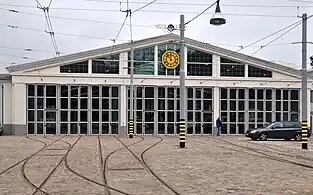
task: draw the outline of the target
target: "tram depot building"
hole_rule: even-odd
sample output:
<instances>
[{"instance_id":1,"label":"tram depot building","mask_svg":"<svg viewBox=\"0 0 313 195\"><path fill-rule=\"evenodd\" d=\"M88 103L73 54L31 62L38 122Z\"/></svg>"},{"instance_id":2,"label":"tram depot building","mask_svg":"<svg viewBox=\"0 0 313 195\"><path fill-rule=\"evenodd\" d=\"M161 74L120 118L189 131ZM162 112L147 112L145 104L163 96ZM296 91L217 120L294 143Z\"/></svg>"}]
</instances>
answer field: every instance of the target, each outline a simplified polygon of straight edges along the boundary
<instances>
[{"instance_id":1,"label":"tram depot building","mask_svg":"<svg viewBox=\"0 0 313 195\"><path fill-rule=\"evenodd\" d=\"M130 74L130 43L117 45L55 58L8 67L9 74L0 77L2 83L1 98L1 121L6 135L98 135L127 134L130 98L129 94ZM221 134L234 135L244 134L247 129L262 126L268 122L284 120L291 121L301 121L301 71L281 65L235 52L205 43L186 38L185 57L186 67L186 106L187 134L204 135L213 135L215 131L215 121L219 116L222 121ZM174 135L178 133L180 112L179 65L175 68L168 67L170 62L177 59L170 56L166 60L163 54L167 51L180 54L179 36L174 34L168 34L134 42L134 120L135 134ZM312 74L308 73L308 117L309 127L312 119L311 113L310 94L312 86Z\"/></svg>"}]
</instances>

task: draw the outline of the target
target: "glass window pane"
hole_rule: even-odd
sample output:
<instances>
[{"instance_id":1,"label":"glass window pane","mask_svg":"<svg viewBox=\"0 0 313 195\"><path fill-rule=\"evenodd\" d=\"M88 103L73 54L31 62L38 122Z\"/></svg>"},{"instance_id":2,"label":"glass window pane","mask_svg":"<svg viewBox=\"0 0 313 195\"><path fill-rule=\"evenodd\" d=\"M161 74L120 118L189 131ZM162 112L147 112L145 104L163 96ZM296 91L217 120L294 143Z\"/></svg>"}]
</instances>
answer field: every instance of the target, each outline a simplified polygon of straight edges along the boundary
<instances>
[{"instance_id":1,"label":"glass window pane","mask_svg":"<svg viewBox=\"0 0 313 195\"><path fill-rule=\"evenodd\" d=\"M79 101L81 101L80 104L80 108L83 109L88 109L88 99L87 98L83 98Z\"/></svg>"},{"instance_id":2,"label":"glass window pane","mask_svg":"<svg viewBox=\"0 0 313 195\"><path fill-rule=\"evenodd\" d=\"M163 87L159 87L158 90L158 97L161 98L165 98L165 88Z\"/></svg>"},{"instance_id":3,"label":"glass window pane","mask_svg":"<svg viewBox=\"0 0 313 195\"><path fill-rule=\"evenodd\" d=\"M291 90L291 100L299 100L299 91L297 90Z\"/></svg>"},{"instance_id":4,"label":"glass window pane","mask_svg":"<svg viewBox=\"0 0 313 195\"><path fill-rule=\"evenodd\" d=\"M35 109L35 98L28 98L28 109Z\"/></svg>"},{"instance_id":5,"label":"glass window pane","mask_svg":"<svg viewBox=\"0 0 313 195\"><path fill-rule=\"evenodd\" d=\"M268 100L272 99L272 91L273 90L269 89L267 90L266 91L266 99Z\"/></svg>"},{"instance_id":6,"label":"glass window pane","mask_svg":"<svg viewBox=\"0 0 313 195\"><path fill-rule=\"evenodd\" d=\"M230 103L230 110L232 111L236 111L237 110L236 107L237 103L236 105L236 100L231 100Z\"/></svg>"},{"instance_id":7,"label":"glass window pane","mask_svg":"<svg viewBox=\"0 0 313 195\"><path fill-rule=\"evenodd\" d=\"M187 90L188 96L186 97L190 98L193 98L193 88L188 88Z\"/></svg>"},{"instance_id":8,"label":"glass window pane","mask_svg":"<svg viewBox=\"0 0 313 195\"><path fill-rule=\"evenodd\" d=\"M168 100L168 110L174 110L174 105L175 107L174 101L175 100Z\"/></svg>"},{"instance_id":9,"label":"glass window pane","mask_svg":"<svg viewBox=\"0 0 313 195\"><path fill-rule=\"evenodd\" d=\"M99 122L99 111L92 111L92 122Z\"/></svg>"},{"instance_id":10,"label":"glass window pane","mask_svg":"<svg viewBox=\"0 0 313 195\"><path fill-rule=\"evenodd\" d=\"M111 88L112 92L112 97L119 97L119 87L113 87Z\"/></svg>"},{"instance_id":11,"label":"glass window pane","mask_svg":"<svg viewBox=\"0 0 313 195\"><path fill-rule=\"evenodd\" d=\"M80 121L83 122L87 122L88 120L88 111L80 111Z\"/></svg>"},{"instance_id":12,"label":"glass window pane","mask_svg":"<svg viewBox=\"0 0 313 195\"><path fill-rule=\"evenodd\" d=\"M70 104L71 107L69 108L74 109L78 109L78 99L76 98L72 98L70 99L71 101L71 106Z\"/></svg>"},{"instance_id":13,"label":"glass window pane","mask_svg":"<svg viewBox=\"0 0 313 195\"><path fill-rule=\"evenodd\" d=\"M228 99L227 93L227 89L223 88L221 90L221 99Z\"/></svg>"},{"instance_id":14,"label":"glass window pane","mask_svg":"<svg viewBox=\"0 0 313 195\"><path fill-rule=\"evenodd\" d=\"M112 122L118 122L119 121L118 114L120 112L116 111L111 111L112 117Z\"/></svg>"},{"instance_id":15,"label":"glass window pane","mask_svg":"<svg viewBox=\"0 0 313 195\"><path fill-rule=\"evenodd\" d=\"M158 110L165 110L165 100L160 100L159 98L158 103Z\"/></svg>"},{"instance_id":16,"label":"glass window pane","mask_svg":"<svg viewBox=\"0 0 313 195\"><path fill-rule=\"evenodd\" d=\"M281 100L281 90L277 89L279 90L276 90L276 100Z\"/></svg>"},{"instance_id":17,"label":"glass window pane","mask_svg":"<svg viewBox=\"0 0 313 195\"><path fill-rule=\"evenodd\" d=\"M71 119L70 117L71 122L77 122L78 120L78 111L71 111L70 115L71 113Z\"/></svg>"},{"instance_id":18,"label":"glass window pane","mask_svg":"<svg viewBox=\"0 0 313 195\"><path fill-rule=\"evenodd\" d=\"M150 111L154 110L154 99L145 99L145 110L150 110Z\"/></svg>"},{"instance_id":19,"label":"glass window pane","mask_svg":"<svg viewBox=\"0 0 313 195\"><path fill-rule=\"evenodd\" d=\"M99 87L100 86L92 86L92 90L91 94L92 92L92 97L99 97L99 95L100 91L98 90L100 90Z\"/></svg>"},{"instance_id":20,"label":"glass window pane","mask_svg":"<svg viewBox=\"0 0 313 195\"><path fill-rule=\"evenodd\" d=\"M230 122L236 122L237 120L237 113L235 112L230 112Z\"/></svg>"},{"instance_id":21,"label":"glass window pane","mask_svg":"<svg viewBox=\"0 0 313 195\"><path fill-rule=\"evenodd\" d=\"M93 98L92 101L92 109L99 109L99 99L97 98Z\"/></svg>"},{"instance_id":22,"label":"glass window pane","mask_svg":"<svg viewBox=\"0 0 313 195\"><path fill-rule=\"evenodd\" d=\"M238 112L238 122L244 122L245 120L245 112Z\"/></svg>"},{"instance_id":23,"label":"glass window pane","mask_svg":"<svg viewBox=\"0 0 313 195\"><path fill-rule=\"evenodd\" d=\"M237 89L230 89L230 99L237 99Z\"/></svg>"},{"instance_id":24,"label":"glass window pane","mask_svg":"<svg viewBox=\"0 0 313 195\"><path fill-rule=\"evenodd\" d=\"M283 90L283 100L289 100L289 91L287 90Z\"/></svg>"},{"instance_id":25,"label":"glass window pane","mask_svg":"<svg viewBox=\"0 0 313 195\"><path fill-rule=\"evenodd\" d=\"M239 89L238 93L239 99L245 99L245 89Z\"/></svg>"},{"instance_id":26,"label":"glass window pane","mask_svg":"<svg viewBox=\"0 0 313 195\"><path fill-rule=\"evenodd\" d=\"M104 109L108 110L109 108L109 99L102 99L102 109Z\"/></svg>"},{"instance_id":27,"label":"glass window pane","mask_svg":"<svg viewBox=\"0 0 313 195\"><path fill-rule=\"evenodd\" d=\"M167 97L170 98L174 98L174 94L175 96L174 92L174 88L167 88Z\"/></svg>"},{"instance_id":28,"label":"glass window pane","mask_svg":"<svg viewBox=\"0 0 313 195\"><path fill-rule=\"evenodd\" d=\"M262 101L258 101L257 104L257 110L259 111L263 111L264 109L264 102Z\"/></svg>"},{"instance_id":29,"label":"glass window pane","mask_svg":"<svg viewBox=\"0 0 313 195\"><path fill-rule=\"evenodd\" d=\"M249 89L249 99L255 99L255 89Z\"/></svg>"},{"instance_id":30,"label":"glass window pane","mask_svg":"<svg viewBox=\"0 0 313 195\"><path fill-rule=\"evenodd\" d=\"M37 113L37 121L42 122L40 121L44 121L44 111L42 110L38 110Z\"/></svg>"},{"instance_id":31,"label":"glass window pane","mask_svg":"<svg viewBox=\"0 0 313 195\"><path fill-rule=\"evenodd\" d=\"M118 104L118 99L112 99L112 105L111 109L119 110L118 109L119 105Z\"/></svg>"},{"instance_id":32,"label":"glass window pane","mask_svg":"<svg viewBox=\"0 0 313 195\"><path fill-rule=\"evenodd\" d=\"M69 89L68 91L68 86L66 86L62 85L61 88L61 97L68 97L68 95Z\"/></svg>"},{"instance_id":33,"label":"glass window pane","mask_svg":"<svg viewBox=\"0 0 313 195\"><path fill-rule=\"evenodd\" d=\"M258 89L257 92L257 99L259 100L263 100L264 98L264 90L262 89Z\"/></svg>"},{"instance_id":34,"label":"glass window pane","mask_svg":"<svg viewBox=\"0 0 313 195\"><path fill-rule=\"evenodd\" d=\"M35 111L33 110L28 110L28 121L35 121Z\"/></svg>"},{"instance_id":35,"label":"glass window pane","mask_svg":"<svg viewBox=\"0 0 313 195\"><path fill-rule=\"evenodd\" d=\"M46 98L46 109L56 109L56 98Z\"/></svg>"},{"instance_id":36,"label":"glass window pane","mask_svg":"<svg viewBox=\"0 0 313 195\"><path fill-rule=\"evenodd\" d=\"M290 104L291 108L291 111L294 112L299 112L299 101L291 101L291 106Z\"/></svg>"},{"instance_id":37,"label":"glass window pane","mask_svg":"<svg viewBox=\"0 0 313 195\"><path fill-rule=\"evenodd\" d=\"M193 100L188 100L187 103L187 109L190 110L194 110L193 104Z\"/></svg>"},{"instance_id":38,"label":"glass window pane","mask_svg":"<svg viewBox=\"0 0 313 195\"><path fill-rule=\"evenodd\" d=\"M281 111L281 101L276 101L276 111Z\"/></svg>"},{"instance_id":39,"label":"glass window pane","mask_svg":"<svg viewBox=\"0 0 313 195\"><path fill-rule=\"evenodd\" d=\"M159 111L158 114L158 122L165 122L165 111Z\"/></svg>"},{"instance_id":40,"label":"glass window pane","mask_svg":"<svg viewBox=\"0 0 313 195\"><path fill-rule=\"evenodd\" d=\"M167 117L168 120L166 121L171 122L175 122L174 117L174 112L172 111L168 111L167 114L168 119Z\"/></svg>"},{"instance_id":41,"label":"glass window pane","mask_svg":"<svg viewBox=\"0 0 313 195\"><path fill-rule=\"evenodd\" d=\"M203 108L201 108L205 111L213 111L213 107L212 109L213 106L212 103L213 105L212 100L203 100Z\"/></svg>"},{"instance_id":42,"label":"glass window pane","mask_svg":"<svg viewBox=\"0 0 313 195\"><path fill-rule=\"evenodd\" d=\"M46 112L46 121L55 122L56 120L56 112Z\"/></svg>"},{"instance_id":43,"label":"glass window pane","mask_svg":"<svg viewBox=\"0 0 313 195\"><path fill-rule=\"evenodd\" d=\"M143 88L141 87L136 87L136 91L137 89L136 94L137 99L138 98L142 98L143 97L142 93L143 95ZM165 92L164 93L165 95Z\"/></svg>"},{"instance_id":44,"label":"glass window pane","mask_svg":"<svg viewBox=\"0 0 313 195\"><path fill-rule=\"evenodd\" d=\"M37 98L37 109L44 109L44 98Z\"/></svg>"},{"instance_id":45,"label":"glass window pane","mask_svg":"<svg viewBox=\"0 0 313 195\"><path fill-rule=\"evenodd\" d=\"M28 85L28 96L35 96L35 85Z\"/></svg>"},{"instance_id":46,"label":"glass window pane","mask_svg":"<svg viewBox=\"0 0 313 195\"><path fill-rule=\"evenodd\" d=\"M110 87L106 86L102 86L102 97L110 97ZM95 94L97 95L98 91L98 86L95 86ZM92 96L94 97L98 97L98 96Z\"/></svg>"},{"instance_id":47,"label":"glass window pane","mask_svg":"<svg viewBox=\"0 0 313 195\"><path fill-rule=\"evenodd\" d=\"M148 98L154 98L154 87L145 87L145 97Z\"/></svg>"},{"instance_id":48,"label":"glass window pane","mask_svg":"<svg viewBox=\"0 0 313 195\"><path fill-rule=\"evenodd\" d=\"M238 110L240 111L244 111L245 109L245 101L238 101L239 106L238 104Z\"/></svg>"},{"instance_id":49,"label":"glass window pane","mask_svg":"<svg viewBox=\"0 0 313 195\"><path fill-rule=\"evenodd\" d=\"M197 88L195 89L196 93L196 97L197 99L201 99L201 95L202 89L201 88Z\"/></svg>"},{"instance_id":50,"label":"glass window pane","mask_svg":"<svg viewBox=\"0 0 313 195\"><path fill-rule=\"evenodd\" d=\"M33 123L28 123L28 134L34 134L35 130L35 124Z\"/></svg>"},{"instance_id":51,"label":"glass window pane","mask_svg":"<svg viewBox=\"0 0 313 195\"><path fill-rule=\"evenodd\" d=\"M68 98L61 98L61 109L68 109Z\"/></svg>"},{"instance_id":52,"label":"glass window pane","mask_svg":"<svg viewBox=\"0 0 313 195\"><path fill-rule=\"evenodd\" d=\"M193 122L193 112L188 112L187 115L187 121L189 122Z\"/></svg>"},{"instance_id":53,"label":"glass window pane","mask_svg":"<svg viewBox=\"0 0 313 195\"><path fill-rule=\"evenodd\" d=\"M88 97L88 86L80 86L80 97Z\"/></svg>"},{"instance_id":54,"label":"glass window pane","mask_svg":"<svg viewBox=\"0 0 313 195\"><path fill-rule=\"evenodd\" d=\"M195 101L196 103L196 108L194 109L198 110L201 110L201 100L197 100Z\"/></svg>"},{"instance_id":55,"label":"glass window pane","mask_svg":"<svg viewBox=\"0 0 313 195\"><path fill-rule=\"evenodd\" d=\"M203 98L206 99L212 99L212 89L210 88L203 88Z\"/></svg>"},{"instance_id":56,"label":"glass window pane","mask_svg":"<svg viewBox=\"0 0 313 195\"><path fill-rule=\"evenodd\" d=\"M272 101L266 101L266 111L272 111Z\"/></svg>"},{"instance_id":57,"label":"glass window pane","mask_svg":"<svg viewBox=\"0 0 313 195\"><path fill-rule=\"evenodd\" d=\"M43 97L44 95L44 86L42 85L37 85L37 96L39 96Z\"/></svg>"},{"instance_id":58,"label":"glass window pane","mask_svg":"<svg viewBox=\"0 0 313 195\"><path fill-rule=\"evenodd\" d=\"M71 86L70 89L70 96L72 97L76 97L77 99L78 95L78 88L80 87L76 86Z\"/></svg>"},{"instance_id":59,"label":"glass window pane","mask_svg":"<svg viewBox=\"0 0 313 195\"><path fill-rule=\"evenodd\" d=\"M272 113L271 112L267 112L266 115L266 121L267 123L271 123L272 121Z\"/></svg>"},{"instance_id":60,"label":"glass window pane","mask_svg":"<svg viewBox=\"0 0 313 195\"><path fill-rule=\"evenodd\" d=\"M61 120L60 118L61 122L68 122L68 111L61 111Z\"/></svg>"},{"instance_id":61,"label":"glass window pane","mask_svg":"<svg viewBox=\"0 0 313 195\"><path fill-rule=\"evenodd\" d=\"M109 122L109 111L102 111L102 122Z\"/></svg>"}]
</instances>

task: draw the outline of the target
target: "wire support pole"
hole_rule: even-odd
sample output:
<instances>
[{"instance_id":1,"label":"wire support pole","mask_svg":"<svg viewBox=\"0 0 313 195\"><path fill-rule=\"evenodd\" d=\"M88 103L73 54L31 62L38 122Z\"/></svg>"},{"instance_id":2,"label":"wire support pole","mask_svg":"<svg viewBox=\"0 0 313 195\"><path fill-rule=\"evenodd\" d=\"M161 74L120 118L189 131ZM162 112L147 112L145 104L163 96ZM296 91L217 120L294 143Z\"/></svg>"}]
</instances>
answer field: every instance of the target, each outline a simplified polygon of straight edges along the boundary
<instances>
[{"instance_id":1,"label":"wire support pole","mask_svg":"<svg viewBox=\"0 0 313 195\"><path fill-rule=\"evenodd\" d=\"M307 110L308 112L307 91L307 18L308 20L307 15L305 12L302 16L302 137L301 135L302 143L302 149L308 149L308 135L309 131L308 124L308 115Z\"/></svg>"}]
</instances>

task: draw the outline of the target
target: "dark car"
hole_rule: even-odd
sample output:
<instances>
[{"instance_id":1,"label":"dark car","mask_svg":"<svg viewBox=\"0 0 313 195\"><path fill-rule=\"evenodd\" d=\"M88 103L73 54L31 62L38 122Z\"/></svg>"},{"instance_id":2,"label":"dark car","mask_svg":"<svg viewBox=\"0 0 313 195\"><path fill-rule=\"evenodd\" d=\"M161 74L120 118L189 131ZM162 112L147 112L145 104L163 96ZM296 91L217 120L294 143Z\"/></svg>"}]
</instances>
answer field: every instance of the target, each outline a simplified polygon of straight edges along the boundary
<instances>
[{"instance_id":1,"label":"dark car","mask_svg":"<svg viewBox=\"0 0 313 195\"><path fill-rule=\"evenodd\" d=\"M252 129L248 130L245 135L245 136L250 138L253 140L259 140L257 139L264 141L268 139L268 138L281 139L289 140L293 139L297 141L301 141L301 133L302 129L301 122L281 121L279 122L273 122L260 128ZM311 133L309 131L308 133L308 137L310 137Z\"/></svg>"}]
</instances>

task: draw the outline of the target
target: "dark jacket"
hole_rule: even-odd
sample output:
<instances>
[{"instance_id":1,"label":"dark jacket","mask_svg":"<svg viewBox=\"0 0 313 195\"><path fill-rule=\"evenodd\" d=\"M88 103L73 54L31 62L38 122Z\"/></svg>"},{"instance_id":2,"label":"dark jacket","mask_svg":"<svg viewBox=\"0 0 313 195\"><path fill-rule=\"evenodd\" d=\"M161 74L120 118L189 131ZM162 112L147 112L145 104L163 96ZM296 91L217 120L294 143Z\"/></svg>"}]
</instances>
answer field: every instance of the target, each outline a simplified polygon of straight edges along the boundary
<instances>
[{"instance_id":1,"label":"dark jacket","mask_svg":"<svg viewBox=\"0 0 313 195\"><path fill-rule=\"evenodd\" d=\"M220 119L217 119L216 122L216 127L219 128L221 127L221 123Z\"/></svg>"}]
</instances>

